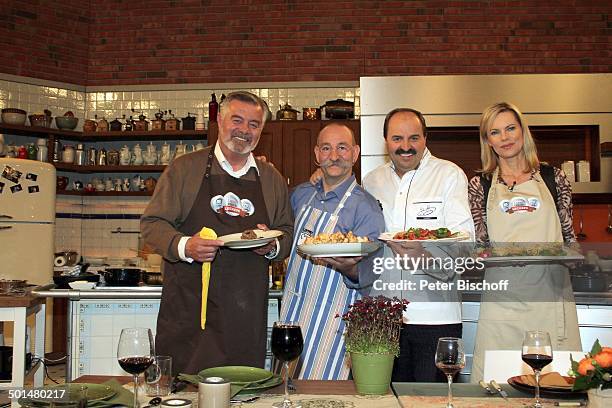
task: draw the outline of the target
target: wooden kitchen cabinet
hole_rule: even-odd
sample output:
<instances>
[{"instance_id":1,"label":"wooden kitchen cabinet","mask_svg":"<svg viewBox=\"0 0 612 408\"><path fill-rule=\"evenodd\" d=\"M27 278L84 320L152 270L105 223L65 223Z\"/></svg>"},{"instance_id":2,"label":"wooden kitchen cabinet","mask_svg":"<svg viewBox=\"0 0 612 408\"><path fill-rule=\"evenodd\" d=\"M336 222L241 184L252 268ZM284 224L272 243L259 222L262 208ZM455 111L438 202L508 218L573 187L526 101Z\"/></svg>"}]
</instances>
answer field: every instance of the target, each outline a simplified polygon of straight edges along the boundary
<instances>
[{"instance_id":1,"label":"wooden kitchen cabinet","mask_svg":"<svg viewBox=\"0 0 612 408\"><path fill-rule=\"evenodd\" d=\"M279 171L288 181L289 189L309 180L310 176L318 167L314 161L314 149L319 131L331 121L309 121L297 120L295 121L270 121L266 123L258 145L254 152L256 156L265 156ZM360 120L338 120L337 122L345 124L351 128L355 134L356 142L360 144ZM210 123L208 136L209 144L216 143L218 136L218 130L217 123ZM358 181L360 180L360 162L359 159L353 168Z\"/></svg>"}]
</instances>

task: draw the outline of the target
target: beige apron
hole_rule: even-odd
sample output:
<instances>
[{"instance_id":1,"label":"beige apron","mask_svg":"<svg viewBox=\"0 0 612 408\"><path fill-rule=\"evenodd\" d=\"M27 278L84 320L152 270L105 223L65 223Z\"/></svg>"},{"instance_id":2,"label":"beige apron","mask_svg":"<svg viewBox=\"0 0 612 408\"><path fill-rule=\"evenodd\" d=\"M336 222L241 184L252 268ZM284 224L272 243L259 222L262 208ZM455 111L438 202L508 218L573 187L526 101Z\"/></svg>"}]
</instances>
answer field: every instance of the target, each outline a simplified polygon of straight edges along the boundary
<instances>
[{"instance_id":1,"label":"beige apron","mask_svg":"<svg viewBox=\"0 0 612 408\"><path fill-rule=\"evenodd\" d=\"M485 350L520 350L525 330L543 330L550 333L553 350L581 350L576 308L567 267L560 264L531 264L518 266L487 267L484 278L489 282L496 282L503 279L509 279L508 291L483 292L482 296L470 382L477 382L483 379L484 359ZM487 202L487 228L491 242L563 242L561 227L554 201L539 173L534 174L534 178L511 189L498 181L498 169L493 175Z\"/></svg>"}]
</instances>

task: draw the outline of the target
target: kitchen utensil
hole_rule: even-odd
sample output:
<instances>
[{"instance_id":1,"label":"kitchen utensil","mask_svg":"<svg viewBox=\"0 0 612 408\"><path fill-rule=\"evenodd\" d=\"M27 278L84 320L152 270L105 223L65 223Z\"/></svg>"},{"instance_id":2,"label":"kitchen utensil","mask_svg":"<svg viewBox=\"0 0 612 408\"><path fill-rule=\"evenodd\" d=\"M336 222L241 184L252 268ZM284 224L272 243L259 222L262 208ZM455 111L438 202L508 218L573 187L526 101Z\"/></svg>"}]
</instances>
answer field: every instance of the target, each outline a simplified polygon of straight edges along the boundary
<instances>
[{"instance_id":1,"label":"kitchen utensil","mask_svg":"<svg viewBox=\"0 0 612 408\"><path fill-rule=\"evenodd\" d=\"M114 119L114 120L110 122L110 131L121 131L123 127L123 123L117 118Z\"/></svg>"},{"instance_id":2,"label":"kitchen utensil","mask_svg":"<svg viewBox=\"0 0 612 408\"><path fill-rule=\"evenodd\" d=\"M96 131L99 132L107 132L109 129L109 124L107 120L104 117L98 121Z\"/></svg>"},{"instance_id":3,"label":"kitchen utensil","mask_svg":"<svg viewBox=\"0 0 612 408\"><path fill-rule=\"evenodd\" d=\"M338 99L336 100L327 101L324 106L325 110L325 117L329 119L350 119L354 118L354 102Z\"/></svg>"},{"instance_id":4,"label":"kitchen utensil","mask_svg":"<svg viewBox=\"0 0 612 408\"><path fill-rule=\"evenodd\" d=\"M55 253L55 256L61 256L65 257L66 261L66 266L73 266L77 264L79 260L79 256L77 252L75 251L63 251Z\"/></svg>"},{"instance_id":5,"label":"kitchen utensil","mask_svg":"<svg viewBox=\"0 0 612 408\"><path fill-rule=\"evenodd\" d=\"M276 113L276 119L279 120L297 120L297 116L298 112L295 108L294 110L289 103L287 103L283 106L279 108L281 109Z\"/></svg>"},{"instance_id":6,"label":"kitchen utensil","mask_svg":"<svg viewBox=\"0 0 612 408\"><path fill-rule=\"evenodd\" d=\"M141 279L142 270L138 268L105 268L107 269L103 272L107 286L138 286Z\"/></svg>"},{"instance_id":7,"label":"kitchen utensil","mask_svg":"<svg viewBox=\"0 0 612 408\"><path fill-rule=\"evenodd\" d=\"M496 392L492 390L487 383L480 379L479 384L488 394L493 394Z\"/></svg>"},{"instance_id":8,"label":"kitchen utensil","mask_svg":"<svg viewBox=\"0 0 612 408\"><path fill-rule=\"evenodd\" d=\"M71 288L75 290L91 290L96 286L96 282L91 282L84 280L76 280L78 281L69 282L68 285Z\"/></svg>"},{"instance_id":9,"label":"kitchen utensil","mask_svg":"<svg viewBox=\"0 0 612 408\"><path fill-rule=\"evenodd\" d=\"M183 130L195 130L196 117L190 115L192 114L188 112L187 117L182 118Z\"/></svg>"},{"instance_id":10,"label":"kitchen utensil","mask_svg":"<svg viewBox=\"0 0 612 408\"><path fill-rule=\"evenodd\" d=\"M52 118L50 115L42 114L34 114L28 116L30 121L31 126L34 126L43 127L47 128L51 126Z\"/></svg>"},{"instance_id":11,"label":"kitchen utensil","mask_svg":"<svg viewBox=\"0 0 612 408\"><path fill-rule=\"evenodd\" d=\"M87 272L81 272L81 274L74 276L65 276L61 275L52 277L57 289L68 289L69 287L68 283L78 281L80 280L83 281L98 283L100 279L100 275L92 273ZM84 271L84 264L81 270Z\"/></svg>"},{"instance_id":12,"label":"kitchen utensil","mask_svg":"<svg viewBox=\"0 0 612 408\"><path fill-rule=\"evenodd\" d=\"M95 132L97 127L97 122L96 122L93 120L88 119L84 121L83 130L85 132Z\"/></svg>"},{"instance_id":13,"label":"kitchen utensil","mask_svg":"<svg viewBox=\"0 0 612 408\"><path fill-rule=\"evenodd\" d=\"M144 272L143 275L143 280L145 284L153 286L161 286L163 283L162 273L158 272Z\"/></svg>"},{"instance_id":14,"label":"kitchen utensil","mask_svg":"<svg viewBox=\"0 0 612 408\"><path fill-rule=\"evenodd\" d=\"M587 236L584 232L583 230L583 226L584 222L583 217L584 210L585 209L581 208L579 214L579 231L577 235L577 240L581 241L586 240Z\"/></svg>"},{"instance_id":15,"label":"kitchen utensil","mask_svg":"<svg viewBox=\"0 0 612 408\"><path fill-rule=\"evenodd\" d=\"M490 380L490 385L505 399L509 398L507 392L503 390L499 384L494 380L492 380L491 382Z\"/></svg>"}]
</instances>

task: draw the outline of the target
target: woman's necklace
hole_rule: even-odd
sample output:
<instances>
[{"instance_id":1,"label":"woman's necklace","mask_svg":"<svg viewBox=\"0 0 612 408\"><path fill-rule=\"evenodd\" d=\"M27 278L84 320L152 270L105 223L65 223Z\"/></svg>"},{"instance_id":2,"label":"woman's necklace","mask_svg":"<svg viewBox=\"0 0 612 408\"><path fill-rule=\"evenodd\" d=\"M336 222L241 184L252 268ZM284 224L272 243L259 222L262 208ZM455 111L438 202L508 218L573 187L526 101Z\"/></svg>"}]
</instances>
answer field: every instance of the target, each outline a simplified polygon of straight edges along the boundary
<instances>
[{"instance_id":1,"label":"woman's necklace","mask_svg":"<svg viewBox=\"0 0 612 408\"><path fill-rule=\"evenodd\" d=\"M507 186L509 191L513 191L516 185L531 179L533 176L533 172L522 172L517 175L511 174L506 174L499 172L499 179Z\"/></svg>"}]
</instances>

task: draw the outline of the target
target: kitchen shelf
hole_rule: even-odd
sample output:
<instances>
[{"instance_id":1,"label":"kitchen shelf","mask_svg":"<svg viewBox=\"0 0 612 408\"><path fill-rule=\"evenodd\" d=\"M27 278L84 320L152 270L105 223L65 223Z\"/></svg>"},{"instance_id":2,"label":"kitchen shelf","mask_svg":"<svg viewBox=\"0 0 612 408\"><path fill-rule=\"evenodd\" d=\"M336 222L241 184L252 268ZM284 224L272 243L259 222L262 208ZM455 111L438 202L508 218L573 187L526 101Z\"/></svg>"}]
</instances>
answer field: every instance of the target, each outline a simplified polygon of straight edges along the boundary
<instances>
[{"instance_id":1,"label":"kitchen shelf","mask_svg":"<svg viewBox=\"0 0 612 408\"><path fill-rule=\"evenodd\" d=\"M46 137L51 136L49 135L59 136L64 139L73 140L79 140L82 136L82 132L80 132L69 130L63 130L52 128L33 126L11 125L10 124L0 123L0 132L15 135L25 136Z\"/></svg>"},{"instance_id":2,"label":"kitchen shelf","mask_svg":"<svg viewBox=\"0 0 612 408\"><path fill-rule=\"evenodd\" d=\"M83 132L79 140L84 141L97 141L95 142L124 140L137 141L164 140L202 140L207 139L207 132L205 131L186 130L176 131L150 130L152 131L119 131L97 132Z\"/></svg>"},{"instance_id":3,"label":"kitchen shelf","mask_svg":"<svg viewBox=\"0 0 612 408\"><path fill-rule=\"evenodd\" d=\"M157 130L145 131L119 131L97 132L84 132L32 126L11 125L2 123L0 125L0 133L5 133L14 135L25 136L46 137L53 136L59 139L75 141L89 141L93 142L114 141L128 140L133 141L174 140L203 140L207 139L207 131L201 131L192 130L170 131Z\"/></svg>"},{"instance_id":4,"label":"kitchen shelf","mask_svg":"<svg viewBox=\"0 0 612 408\"><path fill-rule=\"evenodd\" d=\"M142 191L135 192L131 191L127 192L119 191L100 191L88 192L84 191L64 190L55 192L59 195L84 196L114 196L129 197L140 196L142 197L147 196L151 196L154 192Z\"/></svg>"},{"instance_id":5,"label":"kitchen shelf","mask_svg":"<svg viewBox=\"0 0 612 408\"><path fill-rule=\"evenodd\" d=\"M57 162L58 163L53 163L57 170L80 173L158 173L163 172L167 165L137 165L139 166L131 165L102 165L104 166L79 165Z\"/></svg>"}]
</instances>

